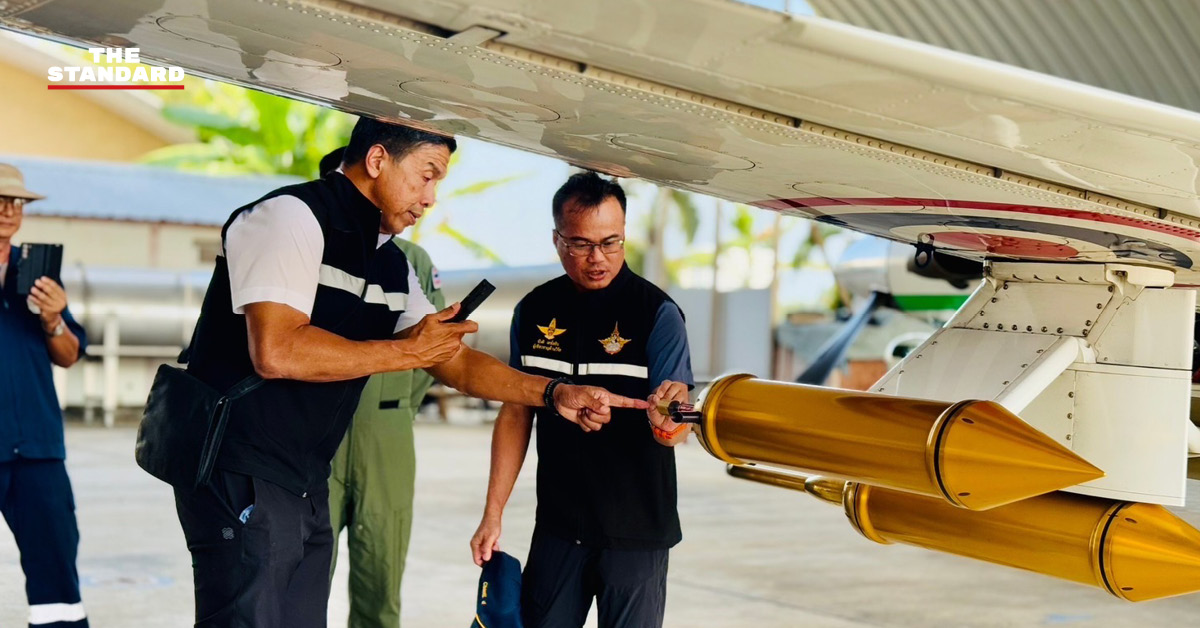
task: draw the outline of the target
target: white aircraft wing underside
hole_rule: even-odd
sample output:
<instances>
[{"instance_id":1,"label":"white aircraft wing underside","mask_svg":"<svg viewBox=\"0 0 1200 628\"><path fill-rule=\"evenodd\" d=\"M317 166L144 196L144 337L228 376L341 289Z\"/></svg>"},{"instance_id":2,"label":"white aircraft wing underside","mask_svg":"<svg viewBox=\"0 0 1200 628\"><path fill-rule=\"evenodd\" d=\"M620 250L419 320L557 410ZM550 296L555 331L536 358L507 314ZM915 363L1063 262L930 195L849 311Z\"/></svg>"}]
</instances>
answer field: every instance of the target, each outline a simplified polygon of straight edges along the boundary
<instances>
[{"instance_id":1,"label":"white aircraft wing underside","mask_svg":"<svg viewBox=\"0 0 1200 628\"><path fill-rule=\"evenodd\" d=\"M357 5L335 0L17 0L0 6L0 26L78 45L140 46L144 58L204 75L343 109L507 145L588 167L833 223L896 240L925 243L967 256L1050 261L1141 262L1185 271L1180 282L1200 283L1200 215L1200 115L821 19L794 18L722 0L613 0L600 3L545 0L365 0Z\"/></svg>"}]
</instances>

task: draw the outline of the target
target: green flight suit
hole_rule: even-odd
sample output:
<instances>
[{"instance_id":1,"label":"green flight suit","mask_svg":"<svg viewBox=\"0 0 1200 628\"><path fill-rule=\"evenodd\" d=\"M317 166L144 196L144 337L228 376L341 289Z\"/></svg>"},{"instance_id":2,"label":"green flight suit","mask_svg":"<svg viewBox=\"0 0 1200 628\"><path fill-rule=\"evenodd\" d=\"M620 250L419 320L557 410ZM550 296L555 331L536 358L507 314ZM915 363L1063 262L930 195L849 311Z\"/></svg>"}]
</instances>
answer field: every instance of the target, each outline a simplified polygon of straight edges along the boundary
<instances>
[{"instance_id":1,"label":"green flight suit","mask_svg":"<svg viewBox=\"0 0 1200 628\"><path fill-rule=\"evenodd\" d=\"M369 378L348 431L332 462L332 473L329 481L331 525L335 536L333 568L336 564L337 539L343 528L348 528L350 613L348 628L397 628L400 624L400 588L411 531L415 477L414 419L422 399L434 380L423 370L379 374ZM438 310L445 307L437 272L427 252L411 242L397 238L397 243L409 259L425 294Z\"/></svg>"}]
</instances>

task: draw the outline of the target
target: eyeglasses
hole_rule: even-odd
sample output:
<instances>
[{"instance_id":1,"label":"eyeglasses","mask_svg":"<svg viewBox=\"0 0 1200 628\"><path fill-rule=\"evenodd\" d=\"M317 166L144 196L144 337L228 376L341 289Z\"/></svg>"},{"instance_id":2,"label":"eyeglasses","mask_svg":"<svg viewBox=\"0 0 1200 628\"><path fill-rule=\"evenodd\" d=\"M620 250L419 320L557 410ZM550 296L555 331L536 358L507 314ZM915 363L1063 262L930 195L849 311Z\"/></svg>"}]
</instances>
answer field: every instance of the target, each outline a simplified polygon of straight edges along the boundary
<instances>
[{"instance_id":1,"label":"eyeglasses","mask_svg":"<svg viewBox=\"0 0 1200 628\"><path fill-rule=\"evenodd\" d=\"M603 254L609 255L614 254L622 250L624 245L624 240L615 238L609 239L599 243L578 239L568 239L560 232L554 231L559 237L560 241L566 249L570 256L575 257L584 257L589 256L594 248L598 248Z\"/></svg>"},{"instance_id":2,"label":"eyeglasses","mask_svg":"<svg viewBox=\"0 0 1200 628\"><path fill-rule=\"evenodd\" d=\"M0 213L15 215L20 215L23 211L23 207L26 203L28 199L9 197L0 197Z\"/></svg>"}]
</instances>

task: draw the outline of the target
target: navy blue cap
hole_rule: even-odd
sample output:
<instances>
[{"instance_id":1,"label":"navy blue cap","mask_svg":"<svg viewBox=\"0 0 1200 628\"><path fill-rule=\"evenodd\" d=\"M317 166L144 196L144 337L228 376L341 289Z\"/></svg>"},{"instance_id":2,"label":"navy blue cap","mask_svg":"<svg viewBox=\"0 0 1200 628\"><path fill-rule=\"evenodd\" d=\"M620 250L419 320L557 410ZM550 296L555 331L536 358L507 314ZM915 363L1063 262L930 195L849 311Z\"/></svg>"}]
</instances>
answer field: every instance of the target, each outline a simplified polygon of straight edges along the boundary
<instances>
[{"instance_id":1,"label":"navy blue cap","mask_svg":"<svg viewBox=\"0 0 1200 628\"><path fill-rule=\"evenodd\" d=\"M476 614L470 628L523 628L520 610L521 578L521 565L519 560L503 552L494 551L490 560L483 565L478 587Z\"/></svg>"}]
</instances>

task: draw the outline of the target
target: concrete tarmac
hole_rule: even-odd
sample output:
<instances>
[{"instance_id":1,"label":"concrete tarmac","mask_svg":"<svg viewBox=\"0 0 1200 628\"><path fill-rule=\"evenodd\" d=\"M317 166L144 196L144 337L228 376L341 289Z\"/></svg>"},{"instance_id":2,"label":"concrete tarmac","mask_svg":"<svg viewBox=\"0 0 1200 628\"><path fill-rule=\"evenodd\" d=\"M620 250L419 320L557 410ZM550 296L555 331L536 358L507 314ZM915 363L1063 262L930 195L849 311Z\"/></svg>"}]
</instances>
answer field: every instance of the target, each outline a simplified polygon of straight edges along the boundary
<instances>
[{"instance_id":1,"label":"concrete tarmac","mask_svg":"<svg viewBox=\"0 0 1200 628\"><path fill-rule=\"evenodd\" d=\"M841 510L802 494L728 478L722 465L692 441L678 450L679 503L685 539L671 554L666 625L673 627L817 627L912 626L1013 627L1036 626L1191 626L1200 612L1200 594L1141 604L1124 603L1099 590L1007 568L903 546L880 546L863 539L849 527ZM139 470L131 459L135 430L131 425L108 429L71 424L67 431L69 461L82 537L79 560L84 600L94 628L168 628L192 625L191 564L175 514L170 489ZM478 570L471 561L467 544L481 514L488 467L490 425L419 423L417 428L418 468L416 516L403 591L403 625L410 628L467 626L472 618ZM0 627L25 626L27 612L17 551L7 527L0 527ZM501 547L523 560L527 551L535 504L532 453L506 512ZM347 609L345 552L341 554L330 602L329 626L345 627ZM1177 511L1194 525L1200 524L1200 507ZM594 609L587 626L596 625ZM1193 500L1200 500L1192 482Z\"/></svg>"}]
</instances>

